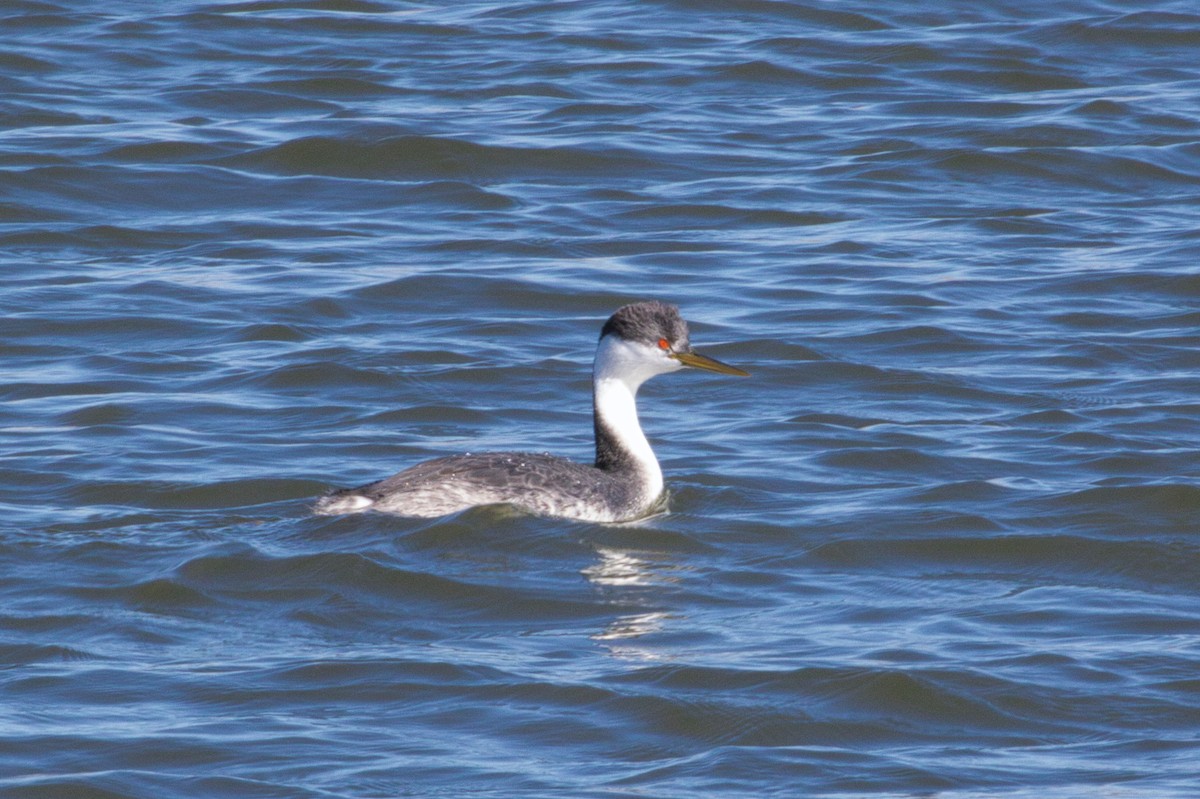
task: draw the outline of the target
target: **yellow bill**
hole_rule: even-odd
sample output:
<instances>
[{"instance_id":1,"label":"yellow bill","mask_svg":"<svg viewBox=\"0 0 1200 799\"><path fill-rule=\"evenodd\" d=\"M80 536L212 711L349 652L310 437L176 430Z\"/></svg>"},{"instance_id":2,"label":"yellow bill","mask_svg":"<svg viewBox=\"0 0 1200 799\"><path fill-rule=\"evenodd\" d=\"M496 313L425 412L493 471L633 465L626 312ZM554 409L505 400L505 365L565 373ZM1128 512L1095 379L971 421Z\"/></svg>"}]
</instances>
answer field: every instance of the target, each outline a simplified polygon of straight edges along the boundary
<instances>
[{"instance_id":1,"label":"yellow bill","mask_svg":"<svg viewBox=\"0 0 1200 799\"><path fill-rule=\"evenodd\" d=\"M693 352L672 353L675 359L686 366L698 368L720 373L739 376L749 376L749 373L741 369L724 363L715 359Z\"/></svg>"}]
</instances>

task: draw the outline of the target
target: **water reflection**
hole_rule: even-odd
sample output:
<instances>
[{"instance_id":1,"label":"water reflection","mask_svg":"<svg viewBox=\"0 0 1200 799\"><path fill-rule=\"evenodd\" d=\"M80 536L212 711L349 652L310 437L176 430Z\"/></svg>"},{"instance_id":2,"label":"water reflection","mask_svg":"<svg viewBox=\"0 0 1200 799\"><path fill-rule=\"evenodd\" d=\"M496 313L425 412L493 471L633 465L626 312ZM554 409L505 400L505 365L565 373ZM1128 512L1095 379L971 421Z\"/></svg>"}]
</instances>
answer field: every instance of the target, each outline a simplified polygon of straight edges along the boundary
<instances>
[{"instance_id":1,"label":"water reflection","mask_svg":"<svg viewBox=\"0 0 1200 799\"><path fill-rule=\"evenodd\" d=\"M632 601L653 604L659 592L646 592L643 596L630 595L630 589L660 587L679 582L681 572L688 570L677 563L658 559L654 555L597 547L598 561L581 572L593 585L609 589L621 589L621 601L626 602ZM643 612L619 616L589 638L602 643L613 657L624 660L657 661L670 659L670 655L638 639L664 631L669 620L683 619L679 614L660 610L648 610Z\"/></svg>"},{"instance_id":2,"label":"water reflection","mask_svg":"<svg viewBox=\"0 0 1200 799\"><path fill-rule=\"evenodd\" d=\"M609 587L645 586L674 581L678 578L662 576L661 571L664 564L652 562L646 556L623 551L599 547L596 552L600 559L596 564L583 570L583 575L595 585Z\"/></svg>"}]
</instances>

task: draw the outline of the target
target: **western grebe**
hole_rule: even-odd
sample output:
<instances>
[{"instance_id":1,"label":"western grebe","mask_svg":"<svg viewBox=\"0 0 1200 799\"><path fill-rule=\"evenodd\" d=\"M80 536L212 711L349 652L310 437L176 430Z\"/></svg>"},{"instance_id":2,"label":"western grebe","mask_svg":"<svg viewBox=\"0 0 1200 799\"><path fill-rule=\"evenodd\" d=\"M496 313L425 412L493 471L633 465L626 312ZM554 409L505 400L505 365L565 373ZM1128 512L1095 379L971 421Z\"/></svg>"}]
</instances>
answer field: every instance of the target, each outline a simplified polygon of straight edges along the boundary
<instances>
[{"instance_id":1,"label":"western grebe","mask_svg":"<svg viewBox=\"0 0 1200 799\"><path fill-rule=\"evenodd\" d=\"M626 305L615 312L602 327L593 368L593 408L596 457L593 466L546 454L504 452L454 455L424 462L383 480L355 488L336 490L319 499L314 509L316 514L331 515L375 510L409 517L438 517L480 505L507 504L535 514L602 522L630 521L647 515L658 507L663 490L662 471L637 419L636 394L641 384L652 377L690 367L746 377L749 373L692 351L687 326L674 305L651 301Z\"/></svg>"}]
</instances>

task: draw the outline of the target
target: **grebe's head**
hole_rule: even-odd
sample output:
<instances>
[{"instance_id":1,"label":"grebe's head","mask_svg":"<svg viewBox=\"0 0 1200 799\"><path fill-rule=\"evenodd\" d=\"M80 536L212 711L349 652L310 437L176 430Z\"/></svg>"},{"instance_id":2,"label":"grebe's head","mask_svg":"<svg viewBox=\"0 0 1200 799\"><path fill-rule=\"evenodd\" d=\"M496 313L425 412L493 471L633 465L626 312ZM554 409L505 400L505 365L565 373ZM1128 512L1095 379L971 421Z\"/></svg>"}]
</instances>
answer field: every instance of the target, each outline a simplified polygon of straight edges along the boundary
<instances>
[{"instance_id":1,"label":"grebe's head","mask_svg":"<svg viewBox=\"0 0 1200 799\"><path fill-rule=\"evenodd\" d=\"M745 371L695 352L691 348L687 323L682 319L676 306L656 301L646 301L623 306L608 319L601 331L595 371L596 379L622 379L634 388L651 377L689 367L740 376L749 376Z\"/></svg>"}]
</instances>

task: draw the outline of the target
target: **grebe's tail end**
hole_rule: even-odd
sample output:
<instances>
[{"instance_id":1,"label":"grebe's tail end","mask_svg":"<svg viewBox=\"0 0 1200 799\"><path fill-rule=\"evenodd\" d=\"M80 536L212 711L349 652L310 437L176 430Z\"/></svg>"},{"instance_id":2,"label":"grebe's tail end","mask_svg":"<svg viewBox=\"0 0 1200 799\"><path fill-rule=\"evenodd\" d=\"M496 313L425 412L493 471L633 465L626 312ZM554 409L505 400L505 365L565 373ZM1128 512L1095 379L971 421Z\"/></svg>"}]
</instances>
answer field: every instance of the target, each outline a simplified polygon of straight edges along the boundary
<instances>
[{"instance_id":1,"label":"grebe's tail end","mask_svg":"<svg viewBox=\"0 0 1200 799\"><path fill-rule=\"evenodd\" d=\"M374 500L355 489L339 489L331 492L319 498L313 509L313 513L317 515L339 515L366 511L375 504Z\"/></svg>"}]
</instances>

